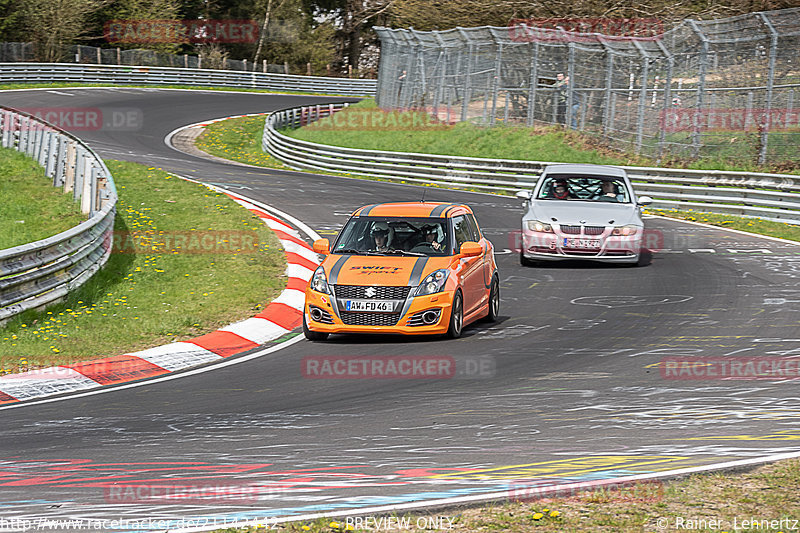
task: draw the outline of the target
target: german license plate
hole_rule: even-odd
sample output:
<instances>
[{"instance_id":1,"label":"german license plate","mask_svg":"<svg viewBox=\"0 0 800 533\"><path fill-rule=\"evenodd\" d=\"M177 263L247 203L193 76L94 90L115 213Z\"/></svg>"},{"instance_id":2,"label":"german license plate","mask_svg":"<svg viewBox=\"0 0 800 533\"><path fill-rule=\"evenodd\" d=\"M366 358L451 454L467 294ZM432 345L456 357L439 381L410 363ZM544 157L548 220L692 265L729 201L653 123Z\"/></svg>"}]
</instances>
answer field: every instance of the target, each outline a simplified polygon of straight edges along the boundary
<instances>
[{"instance_id":1,"label":"german license plate","mask_svg":"<svg viewBox=\"0 0 800 533\"><path fill-rule=\"evenodd\" d=\"M389 301L355 300L347 300L345 303L345 310L348 311L382 312L392 312L394 306L393 302Z\"/></svg>"},{"instance_id":2,"label":"german license plate","mask_svg":"<svg viewBox=\"0 0 800 533\"><path fill-rule=\"evenodd\" d=\"M600 249L600 240L594 239L577 239L565 238L563 243L564 247L571 248L594 249Z\"/></svg>"}]
</instances>

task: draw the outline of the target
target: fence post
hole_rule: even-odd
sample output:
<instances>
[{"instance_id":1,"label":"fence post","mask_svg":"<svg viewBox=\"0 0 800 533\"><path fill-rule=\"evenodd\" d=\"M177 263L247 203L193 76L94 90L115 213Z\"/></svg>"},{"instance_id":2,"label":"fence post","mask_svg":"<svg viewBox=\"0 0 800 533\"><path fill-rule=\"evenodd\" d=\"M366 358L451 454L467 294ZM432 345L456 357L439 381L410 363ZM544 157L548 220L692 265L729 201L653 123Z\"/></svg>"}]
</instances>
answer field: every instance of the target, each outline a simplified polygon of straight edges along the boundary
<instances>
[{"instance_id":1,"label":"fence post","mask_svg":"<svg viewBox=\"0 0 800 533\"><path fill-rule=\"evenodd\" d=\"M613 50L601 36L600 40L604 48L606 56L605 96L605 103L603 111L603 134L607 139L611 128L610 118L611 114L611 106L613 83L613 65L614 55Z\"/></svg>"},{"instance_id":2,"label":"fence post","mask_svg":"<svg viewBox=\"0 0 800 533\"><path fill-rule=\"evenodd\" d=\"M661 39L656 39L657 44L667 59L667 70L664 88L664 103L662 109L662 116L659 121L659 138L657 156L657 164L660 164L663 156L663 152L666 142L666 123L668 111L672 106L671 86L673 74L674 58L661 41Z\"/></svg>"},{"instance_id":3,"label":"fence post","mask_svg":"<svg viewBox=\"0 0 800 533\"><path fill-rule=\"evenodd\" d=\"M699 157L700 147L700 126L704 103L704 97L706 81L706 76L709 48L709 40L703 33L698 26L696 20L688 19L687 21L693 30L701 40L701 50L699 58L698 71L698 84L696 100L696 111L693 122L692 140L693 154L695 158Z\"/></svg>"},{"instance_id":4,"label":"fence post","mask_svg":"<svg viewBox=\"0 0 800 533\"><path fill-rule=\"evenodd\" d=\"M539 49L539 42L537 41L532 42L533 52L530 67L530 78L529 93L527 115L527 126L530 127L534 126L535 114L536 93L538 84L538 71Z\"/></svg>"},{"instance_id":5,"label":"fence post","mask_svg":"<svg viewBox=\"0 0 800 533\"><path fill-rule=\"evenodd\" d=\"M771 36L771 40L769 56L769 69L767 83L766 106L766 115L760 128L761 132L760 147L758 162L762 165L766 162L768 143L769 130L771 129L772 113L771 115L772 107L776 59L778 48L778 33L771 22L764 13L757 13L770 32Z\"/></svg>"},{"instance_id":6,"label":"fence post","mask_svg":"<svg viewBox=\"0 0 800 533\"><path fill-rule=\"evenodd\" d=\"M471 98L471 75L473 55L473 44L467 33L463 29L459 28L459 32L462 38L467 41L468 51L466 65L467 65L465 77L463 100L461 116L461 121L466 121L468 117L468 108Z\"/></svg>"},{"instance_id":7,"label":"fence post","mask_svg":"<svg viewBox=\"0 0 800 533\"><path fill-rule=\"evenodd\" d=\"M492 104L489 122L490 126L494 124L496 116L496 110L498 93L500 82L502 57L503 51L503 42L497 43L495 38L495 42L497 45L497 53L495 61L495 66L492 84ZM485 122L485 115L484 120Z\"/></svg>"},{"instance_id":8,"label":"fence post","mask_svg":"<svg viewBox=\"0 0 800 533\"><path fill-rule=\"evenodd\" d=\"M649 69L649 56L638 41L634 40L632 41L642 56L642 83L640 91L638 109L636 143L635 151L637 155L640 154L643 141L644 117L646 106Z\"/></svg>"},{"instance_id":9,"label":"fence post","mask_svg":"<svg viewBox=\"0 0 800 533\"><path fill-rule=\"evenodd\" d=\"M573 119L577 119L574 115L573 105L575 86L574 72L575 60L575 54L574 43L571 39L568 43L568 77L569 79L567 87L567 107L565 117L565 128L571 128Z\"/></svg>"}]
</instances>

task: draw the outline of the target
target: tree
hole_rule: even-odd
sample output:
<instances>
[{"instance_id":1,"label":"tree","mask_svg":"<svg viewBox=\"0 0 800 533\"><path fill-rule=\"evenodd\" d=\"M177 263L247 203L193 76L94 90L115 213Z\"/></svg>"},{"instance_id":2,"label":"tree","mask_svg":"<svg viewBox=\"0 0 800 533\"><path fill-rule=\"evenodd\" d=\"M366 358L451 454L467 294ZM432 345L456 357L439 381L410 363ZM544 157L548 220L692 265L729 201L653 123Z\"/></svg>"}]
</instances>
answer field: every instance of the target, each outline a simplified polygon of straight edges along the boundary
<instances>
[{"instance_id":1,"label":"tree","mask_svg":"<svg viewBox=\"0 0 800 533\"><path fill-rule=\"evenodd\" d=\"M46 62L57 62L63 60L68 46L74 43L87 32L86 19L105 4L105 0L19 0L19 18L26 29L28 38L36 45L36 54L38 60Z\"/></svg>"}]
</instances>

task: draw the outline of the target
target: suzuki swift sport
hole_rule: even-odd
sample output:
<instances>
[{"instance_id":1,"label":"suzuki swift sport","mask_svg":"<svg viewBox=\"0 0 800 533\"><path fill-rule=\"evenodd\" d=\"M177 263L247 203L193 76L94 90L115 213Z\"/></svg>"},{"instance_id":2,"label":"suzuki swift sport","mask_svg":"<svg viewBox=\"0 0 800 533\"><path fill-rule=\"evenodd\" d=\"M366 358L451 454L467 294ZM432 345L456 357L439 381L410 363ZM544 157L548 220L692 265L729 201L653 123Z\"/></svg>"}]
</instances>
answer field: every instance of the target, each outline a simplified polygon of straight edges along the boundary
<instances>
[{"instance_id":1,"label":"suzuki swift sport","mask_svg":"<svg viewBox=\"0 0 800 533\"><path fill-rule=\"evenodd\" d=\"M366 206L354 211L331 248L327 238L314 242L314 251L327 256L315 272L306 291L303 318L304 335L311 340L325 340L330 333L444 334L452 338L460 337L464 325L482 318L495 321L499 307L499 281L493 246L482 234L472 211L468 206L459 204L421 202L417 203L390 203Z\"/></svg>"}]
</instances>

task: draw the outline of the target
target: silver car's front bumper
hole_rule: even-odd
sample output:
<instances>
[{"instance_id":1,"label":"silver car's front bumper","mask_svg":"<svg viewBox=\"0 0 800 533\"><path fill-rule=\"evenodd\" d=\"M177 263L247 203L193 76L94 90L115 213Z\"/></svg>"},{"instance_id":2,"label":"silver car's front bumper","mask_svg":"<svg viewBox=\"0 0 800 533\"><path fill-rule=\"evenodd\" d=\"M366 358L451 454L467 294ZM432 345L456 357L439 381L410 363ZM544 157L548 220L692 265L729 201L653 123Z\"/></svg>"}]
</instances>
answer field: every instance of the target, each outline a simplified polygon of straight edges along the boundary
<instances>
[{"instance_id":1,"label":"silver car's front bumper","mask_svg":"<svg viewBox=\"0 0 800 533\"><path fill-rule=\"evenodd\" d=\"M575 235L561 235L553 233L543 233L527 231L523 231L521 244L522 256L527 259L545 261L554 261L570 259L579 259L612 263L638 263L642 245L641 232L637 235L631 236L601 236L581 237L586 240L600 240L600 248L583 248L571 247L567 245L568 241L575 239Z\"/></svg>"}]
</instances>

